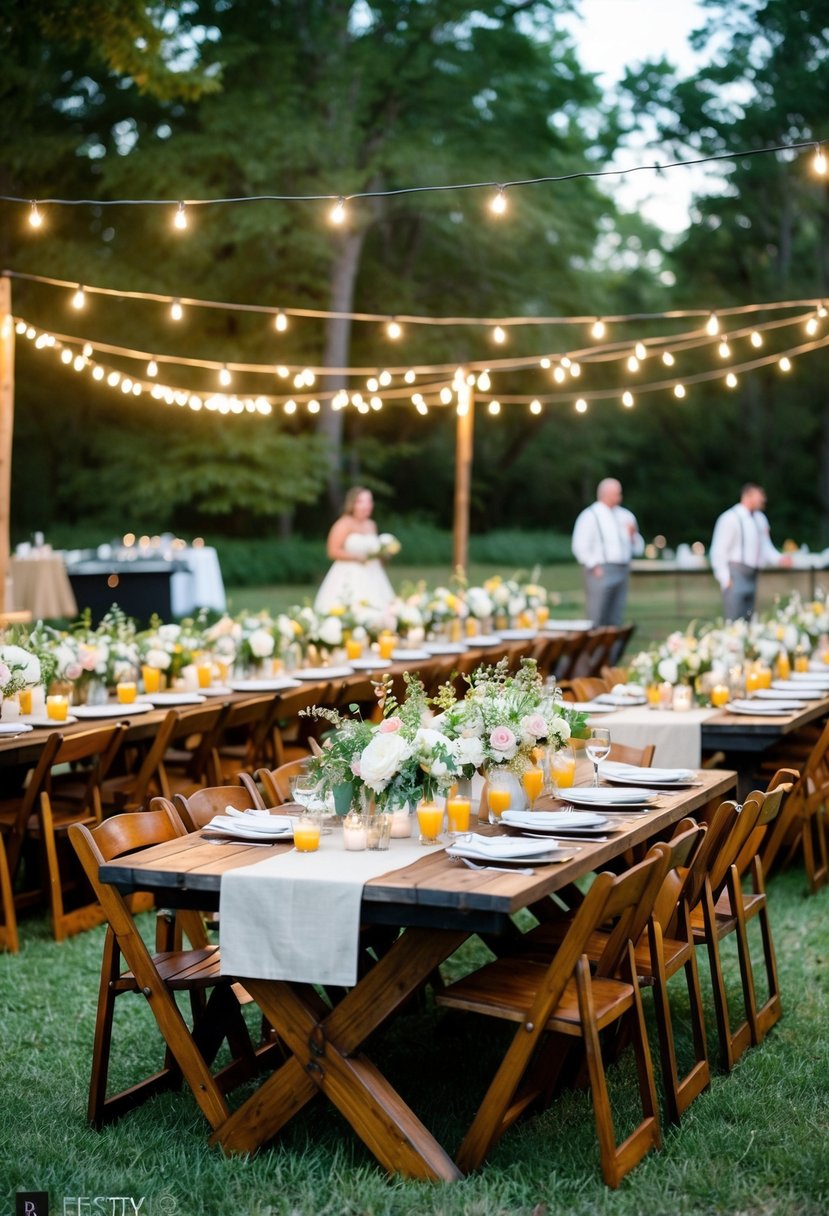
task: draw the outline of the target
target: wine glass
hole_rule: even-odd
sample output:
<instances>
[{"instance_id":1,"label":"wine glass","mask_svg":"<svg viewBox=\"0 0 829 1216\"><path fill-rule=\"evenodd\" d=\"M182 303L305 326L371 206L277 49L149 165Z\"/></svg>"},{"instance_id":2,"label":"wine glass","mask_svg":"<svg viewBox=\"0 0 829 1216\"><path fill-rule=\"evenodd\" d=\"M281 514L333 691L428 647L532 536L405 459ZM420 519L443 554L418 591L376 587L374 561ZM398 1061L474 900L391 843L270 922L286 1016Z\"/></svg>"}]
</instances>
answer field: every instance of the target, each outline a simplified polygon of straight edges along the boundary
<instances>
[{"instance_id":1,"label":"wine glass","mask_svg":"<svg viewBox=\"0 0 829 1216\"><path fill-rule=\"evenodd\" d=\"M595 728L590 730L590 735L586 745L586 754L593 764L594 770L592 786L598 788L598 766L600 761L606 759L610 751L611 742L609 729L603 728Z\"/></svg>"}]
</instances>

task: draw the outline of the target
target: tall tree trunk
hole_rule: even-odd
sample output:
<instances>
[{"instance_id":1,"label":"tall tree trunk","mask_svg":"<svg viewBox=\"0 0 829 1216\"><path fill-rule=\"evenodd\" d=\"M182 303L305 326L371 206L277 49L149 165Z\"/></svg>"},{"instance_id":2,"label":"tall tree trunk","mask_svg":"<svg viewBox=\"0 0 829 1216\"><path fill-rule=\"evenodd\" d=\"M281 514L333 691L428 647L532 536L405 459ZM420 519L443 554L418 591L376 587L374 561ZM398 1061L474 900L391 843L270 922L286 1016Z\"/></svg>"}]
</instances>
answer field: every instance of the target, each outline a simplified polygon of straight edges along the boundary
<instances>
[{"instance_id":1,"label":"tall tree trunk","mask_svg":"<svg viewBox=\"0 0 829 1216\"><path fill-rule=\"evenodd\" d=\"M331 272L329 309L336 312L353 312L354 289L366 230L361 227L341 234ZM327 481L328 498L333 512L339 512L342 505L342 446L344 415L342 411L325 408L319 415L318 432L327 437L329 470ZM331 318L327 320L323 363L325 367L341 368L349 365L351 322L346 318ZM348 388L347 377L337 373L325 377L325 389L332 394L343 388Z\"/></svg>"}]
</instances>

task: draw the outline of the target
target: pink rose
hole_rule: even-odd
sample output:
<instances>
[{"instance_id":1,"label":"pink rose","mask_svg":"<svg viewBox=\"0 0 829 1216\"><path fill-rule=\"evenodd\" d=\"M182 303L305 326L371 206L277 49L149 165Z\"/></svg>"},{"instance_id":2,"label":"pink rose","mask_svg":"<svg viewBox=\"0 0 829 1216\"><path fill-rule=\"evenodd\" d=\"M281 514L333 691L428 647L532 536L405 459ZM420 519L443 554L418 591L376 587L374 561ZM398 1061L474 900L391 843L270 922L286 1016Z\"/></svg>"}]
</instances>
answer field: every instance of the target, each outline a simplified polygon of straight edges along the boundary
<instances>
[{"instance_id":1,"label":"pink rose","mask_svg":"<svg viewBox=\"0 0 829 1216\"><path fill-rule=\"evenodd\" d=\"M516 741L513 733L507 726L500 726L493 729L490 735L490 744L494 750L505 752L515 746Z\"/></svg>"},{"instance_id":2,"label":"pink rose","mask_svg":"<svg viewBox=\"0 0 829 1216\"><path fill-rule=\"evenodd\" d=\"M524 717L521 724L524 732L529 735L539 738L546 736L547 730L547 723L541 714L534 713Z\"/></svg>"},{"instance_id":3,"label":"pink rose","mask_svg":"<svg viewBox=\"0 0 829 1216\"><path fill-rule=\"evenodd\" d=\"M397 716L392 716L382 721L378 727L379 733L392 733L400 730L402 726L402 720Z\"/></svg>"},{"instance_id":4,"label":"pink rose","mask_svg":"<svg viewBox=\"0 0 829 1216\"><path fill-rule=\"evenodd\" d=\"M360 762L359 758L355 758L350 765L351 771L354 776L359 778L361 775Z\"/></svg>"},{"instance_id":5,"label":"pink rose","mask_svg":"<svg viewBox=\"0 0 829 1216\"><path fill-rule=\"evenodd\" d=\"M80 664L75 662L76 663L69 663L65 669L65 675L68 680L76 680L81 674L83 669Z\"/></svg>"}]
</instances>

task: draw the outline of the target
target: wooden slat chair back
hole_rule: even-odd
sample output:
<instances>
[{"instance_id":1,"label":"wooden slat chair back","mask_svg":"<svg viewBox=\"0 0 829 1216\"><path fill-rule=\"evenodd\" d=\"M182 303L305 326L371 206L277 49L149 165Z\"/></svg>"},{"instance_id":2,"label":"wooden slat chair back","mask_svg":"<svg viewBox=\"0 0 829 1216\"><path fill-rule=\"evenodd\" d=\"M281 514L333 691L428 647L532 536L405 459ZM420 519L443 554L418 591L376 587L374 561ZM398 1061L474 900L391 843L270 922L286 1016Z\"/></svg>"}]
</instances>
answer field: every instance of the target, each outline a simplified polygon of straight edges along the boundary
<instances>
[{"instance_id":1,"label":"wooden slat chair back","mask_svg":"<svg viewBox=\"0 0 829 1216\"><path fill-rule=\"evenodd\" d=\"M784 802L792 792L801 777L795 769L780 769L773 774L762 797L761 809L754 831L746 842L736 862L738 872L742 877L749 869L755 860L760 864L760 855L766 839L773 830L776 823L782 818ZM756 791L748 796L754 799Z\"/></svg>"},{"instance_id":2,"label":"wooden slat chair back","mask_svg":"<svg viewBox=\"0 0 829 1216\"><path fill-rule=\"evenodd\" d=\"M627 667L621 666L610 666L606 665L601 668L600 674L601 678L606 682L608 689L612 689L616 684L627 684L631 670Z\"/></svg>"},{"instance_id":3,"label":"wooden slat chair back","mask_svg":"<svg viewBox=\"0 0 829 1216\"><path fill-rule=\"evenodd\" d=\"M94 1041L88 1112L89 1121L98 1128L115 1119L162 1090L176 1088L184 1078L213 1130L230 1115L223 1091L253 1072L254 1054L230 979L220 974L219 947L211 946L193 950L150 953L136 926L127 901L116 888L99 880L100 865L128 853L175 839L186 831L170 806L154 810L113 816L93 829L80 825L71 826L69 836L110 924L105 939ZM166 1045L166 1059L160 1071L114 1096L106 1096L115 999L126 992L144 994ZM225 1037L230 1045L234 1061L214 1077L209 1067ZM179 990L189 993L193 1018L192 1034L172 995ZM128 970L120 970L122 957Z\"/></svg>"},{"instance_id":4,"label":"wooden slat chair back","mask_svg":"<svg viewBox=\"0 0 829 1216\"><path fill-rule=\"evenodd\" d=\"M616 665L625 651L636 629L636 623L629 623L616 629L616 636L610 651L610 656L608 660L608 665Z\"/></svg>"},{"instance_id":5,"label":"wooden slat chair back","mask_svg":"<svg viewBox=\"0 0 829 1216\"><path fill-rule=\"evenodd\" d=\"M575 673L580 656L588 645L589 631L568 633L563 637L564 644L556 665L556 676L559 682L571 679Z\"/></svg>"},{"instance_id":6,"label":"wooden slat chair back","mask_svg":"<svg viewBox=\"0 0 829 1216\"><path fill-rule=\"evenodd\" d=\"M532 656L536 661L540 675L545 678L556 674L559 660L568 644L565 636L549 637L542 636L537 639L532 652Z\"/></svg>"},{"instance_id":7,"label":"wooden slat chair back","mask_svg":"<svg viewBox=\"0 0 829 1216\"><path fill-rule=\"evenodd\" d=\"M208 784L219 784L214 771L214 748L228 712L228 704L222 702L187 708L171 708L160 723L155 736L137 772L112 779L105 785L105 795L117 810L137 810L149 805L151 797L162 796L170 800L175 792L188 792Z\"/></svg>"},{"instance_id":8,"label":"wooden slat chair back","mask_svg":"<svg viewBox=\"0 0 829 1216\"><path fill-rule=\"evenodd\" d=\"M239 811L261 809L260 800L255 799L247 787L241 783L234 785L227 785L204 788L193 792L187 796L179 794L174 795L172 803L180 819L189 832L197 831L205 827L214 816L223 814L228 805ZM159 800L155 799L150 804L152 809Z\"/></svg>"},{"instance_id":9,"label":"wooden slat chair back","mask_svg":"<svg viewBox=\"0 0 829 1216\"><path fill-rule=\"evenodd\" d=\"M630 764L639 767L651 767L655 751L655 744L649 744L639 747L611 742L610 751L607 758L613 762ZM570 743L576 752L584 750L588 740L571 738Z\"/></svg>"},{"instance_id":10,"label":"wooden slat chair back","mask_svg":"<svg viewBox=\"0 0 829 1216\"><path fill-rule=\"evenodd\" d=\"M610 691L610 687L602 677L597 676L589 677L575 677L570 682L576 702L590 701L601 695Z\"/></svg>"},{"instance_id":11,"label":"wooden slat chair back","mask_svg":"<svg viewBox=\"0 0 829 1216\"><path fill-rule=\"evenodd\" d=\"M616 934L603 960L603 970L611 971L611 956L617 968L615 974L592 975L586 951L591 935L609 919L634 925L651 908L664 874L664 856L655 854L620 876L599 873L574 916L568 931L551 961L543 963L519 954L500 958L435 994L440 1005L513 1021L519 1025L461 1146L456 1162L464 1172L479 1167L497 1139L535 1102L544 1098L556 1081L565 1052L564 1045L575 1038L583 1042L592 1095L603 1177L614 1188L650 1149L660 1146L661 1141L654 1080L631 944ZM643 1116L635 1130L617 1147L599 1037L600 1031L625 1019L630 1024Z\"/></svg>"},{"instance_id":12,"label":"wooden slat chair back","mask_svg":"<svg viewBox=\"0 0 829 1216\"><path fill-rule=\"evenodd\" d=\"M272 725L277 713L281 698L278 694L270 693L260 696L254 696L241 701L229 703L228 711L215 742L213 761L213 774L216 779L232 779L238 771L246 770L251 771L260 765L268 763L272 757Z\"/></svg>"},{"instance_id":13,"label":"wooden slat chair back","mask_svg":"<svg viewBox=\"0 0 829 1216\"><path fill-rule=\"evenodd\" d=\"M277 707L271 728L272 767L277 767L289 760L304 757L311 753L311 741L330 727L327 723L299 716L301 710L317 705L333 708L331 701L331 683L323 687L306 685L283 694Z\"/></svg>"},{"instance_id":14,"label":"wooden slat chair back","mask_svg":"<svg viewBox=\"0 0 829 1216\"><path fill-rule=\"evenodd\" d=\"M829 807L829 721L827 721L802 768L801 774L785 804L783 811L768 834L763 846L762 859L764 873L768 875L781 855L786 866L798 852L802 851L809 890L815 894L829 879L829 828L827 822Z\"/></svg>"},{"instance_id":15,"label":"wooden slat chair back","mask_svg":"<svg viewBox=\"0 0 829 1216\"><path fill-rule=\"evenodd\" d=\"M23 795L19 800L13 821L6 819L2 826L10 826L8 862L10 881L14 881L26 837L39 844L41 856L41 894L48 897L53 935L57 941L101 923L103 916L96 902L89 900L86 880L78 872L74 856L66 847L66 833L72 823L97 824L102 819L102 785L122 745L126 727L117 722L67 735L56 732L49 736ZM66 896L74 889L81 890L83 901L80 906L66 908ZM8 812L7 803L1 810Z\"/></svg>"},{"instance_id":16,"label":"wooden slat chair back","mask_svg":"<svg viewBox=\"0 0 829 1216\"><path fill-rule=\"evenodd\" d=\"M275 807L291 801L290 779L302 775L306 768L307 760L299 759L285 764L274 770L259 769L254 776L261 787L266 806Z\"/></svg>"},{"instance_id":17,"label":"wooden slat chair back","mask_svg":"<svg viewBox=\"0 0 829 1216\"><path fill-rule=\"evenodd\" d=\"M619 630L614 627L607 626L591 629L584 634L584 646L568 674L569 678L597 676L603 666L612 662L612 655L617 642Z\"/></svg>"}]
</instances>

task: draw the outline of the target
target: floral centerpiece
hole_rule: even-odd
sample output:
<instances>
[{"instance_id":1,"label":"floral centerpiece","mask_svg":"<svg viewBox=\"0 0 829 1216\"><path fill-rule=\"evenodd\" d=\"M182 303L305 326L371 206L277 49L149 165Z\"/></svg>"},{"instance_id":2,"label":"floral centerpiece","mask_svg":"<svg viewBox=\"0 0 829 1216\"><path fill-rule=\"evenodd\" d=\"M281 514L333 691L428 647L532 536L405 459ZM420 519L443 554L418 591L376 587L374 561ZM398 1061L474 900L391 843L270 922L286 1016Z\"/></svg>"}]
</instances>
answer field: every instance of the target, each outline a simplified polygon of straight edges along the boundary
<instances>
[{"instance_id":1,"label":"floral centerpiece","mask_svg":"<svg viewBox=\"0 0 829 1216\"><path fill-rule=\"evenodd\" d=\"M41 667L37 656L30 650L12 643L0 645L0 694L4 699L13 697L23 689L36 686L41 680Z\"/></svg>"}]
</instances>

